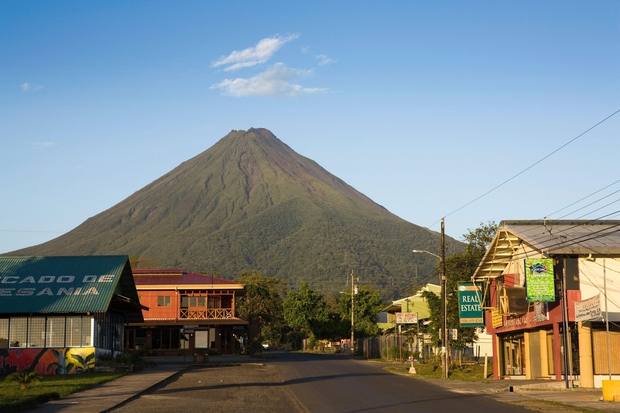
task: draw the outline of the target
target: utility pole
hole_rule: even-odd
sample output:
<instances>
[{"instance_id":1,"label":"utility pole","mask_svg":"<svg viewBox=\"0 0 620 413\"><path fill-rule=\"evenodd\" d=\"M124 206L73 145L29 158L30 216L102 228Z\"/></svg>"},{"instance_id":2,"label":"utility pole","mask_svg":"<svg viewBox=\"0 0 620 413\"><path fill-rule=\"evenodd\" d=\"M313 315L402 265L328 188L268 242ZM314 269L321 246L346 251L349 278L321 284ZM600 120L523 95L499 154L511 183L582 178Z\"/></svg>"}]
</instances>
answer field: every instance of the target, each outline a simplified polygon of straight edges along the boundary
<instances>
[{"instance_id":1,"label":"utility pole","mask_svg":"<svg viewBox=\"0 0 620 413\"><path fill-rule=\"evenodd\" d=\"M449 360L450 348L448 340L447 321L446 273L445 262L445 227L444 218L442 218L441 223L440 267L441 305L441 316L442 320L441 337L444 353L442 359L442 374L444 379L448 379L449 367Z\"/></svg>"},{"instance_id":2,"label":"utility pole","mask_svg":"<svg viewBox=\"0 0 620 413\"><path fill-rule=\"evenodd\" d=\"M351 345L350 343L351 349L351 355L355 354L354 353L354 311L355 305L354 296L355 292L354 281L354 272L352 269L351 274Z\"/></svg>"}]
</instances>

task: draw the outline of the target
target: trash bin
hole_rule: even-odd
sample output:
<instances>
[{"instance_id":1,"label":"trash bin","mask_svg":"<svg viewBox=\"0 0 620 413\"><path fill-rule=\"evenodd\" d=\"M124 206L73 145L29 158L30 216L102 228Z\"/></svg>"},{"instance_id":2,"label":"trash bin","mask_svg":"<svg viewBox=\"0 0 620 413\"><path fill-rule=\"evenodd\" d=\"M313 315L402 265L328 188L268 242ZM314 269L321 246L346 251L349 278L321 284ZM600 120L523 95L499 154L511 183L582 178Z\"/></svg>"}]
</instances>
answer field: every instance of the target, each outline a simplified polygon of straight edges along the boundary
<instances>
[{"instance_id":1,"label":"trash bin","mask_svg":"<svg viewBox=\"0 0 620 413\"><path fill-rule=\"evenodd\" d=\"M207 363L206 362L206 355L201 353L195 353L194 356L194 363L201 364Z\"/></svg>"}]
</instances>

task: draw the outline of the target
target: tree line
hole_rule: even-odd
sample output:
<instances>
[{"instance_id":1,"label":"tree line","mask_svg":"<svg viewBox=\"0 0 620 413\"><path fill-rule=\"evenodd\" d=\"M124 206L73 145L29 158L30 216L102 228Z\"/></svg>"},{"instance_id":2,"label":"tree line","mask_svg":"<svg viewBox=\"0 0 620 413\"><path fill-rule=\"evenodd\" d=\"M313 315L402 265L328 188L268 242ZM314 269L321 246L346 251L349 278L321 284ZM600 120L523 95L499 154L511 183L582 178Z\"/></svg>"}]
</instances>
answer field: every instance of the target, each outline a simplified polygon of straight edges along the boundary
<instances>
[{"instance_id":1,"label":"tree line","mask_svg":"<svg viewBox=\"0 0 620 413\"><path fill-rule=\"evenodd\" d=\"M317 340L338 341L342 338L350 338L351 326L351 291L347 291L337 296L327 296L318 291L311 289L307 283L303 283L298 291L287 290L285 281L262 275L257 271L241 273L238 281L245 285L245 293L237 300L237 310L240 317L248 322L248 338L247 348L250 353L258 352L262 343L269 343L271 347L288 346L301 350L304 339L311 343ZM378 290L363 286L356 293L354 299L355 336L360 338L379 334L379 329L377 325L378 315L383 305Z\"/></svg>"},{"instance_id":2,"label":"tree line","mask_svg":"<svg viewBox=\"0 0 620 413\"><path fill-rule=\"evenodd\" d=\"M240 273L239 282L245 285L245 294L238 299L238 307L239 316L248 321L249 352L259 350L262 343L267 342L272 346L286 345L300 350L303 340L313 341L318 340L338 341L343 338L349 338L351 333L351 289L336 296L325 295L311 288L307 283L303 283L297 291L287 290L285 281L272 277L263 276L257 271ZM468 232L464 237L467 243L465 250L453 254L446 258L447 324L448 328L458 330L457 338L451 343L451 348L463 350L476 339L476 330L471 327L460 327L459 322L458 299L458 284L469 280L480 262L497 229L497 224L490 222ZM355 337L360 338L377 335L381 333L377 324L379 311L384 307L378 290L363 285L355 294L354 301ZM439 329L441 325L441 298L428 290L421 295L427 300L431 314L430 322L422 332L430 335L433 343L440 347ZM419 288L413 287L411 293L415 293Z\"/></svg>"}]
</instances>

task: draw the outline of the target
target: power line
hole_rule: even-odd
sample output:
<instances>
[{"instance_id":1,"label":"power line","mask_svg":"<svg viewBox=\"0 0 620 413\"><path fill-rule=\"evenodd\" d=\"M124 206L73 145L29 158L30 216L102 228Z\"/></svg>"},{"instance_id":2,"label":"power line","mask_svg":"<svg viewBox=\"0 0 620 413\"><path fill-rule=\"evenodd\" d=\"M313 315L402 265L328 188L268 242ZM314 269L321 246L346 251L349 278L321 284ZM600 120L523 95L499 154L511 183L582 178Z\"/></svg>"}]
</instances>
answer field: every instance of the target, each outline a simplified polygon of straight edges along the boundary
<instances>
[{"instance_id":1,"label":"power line","mask_svg":"<svg viewBox=\"0 0 620 413\"><path fill-rule=\"evenodd\" d=\"M569 215L573 214L592 205L601 201L604 199L608 198L608 197L617 193L620 192L620 189L616 191L611 193L590 203L559 218L557 219L562 219ZM591 212L595 212L601 209L600 207L599 209L598 209ZM608 204L601 208L605 208L603 207L607 206L611 204ZM617 200L613 202L612 203L619 201ZM589 214L590 213L583 215L584 216Z\"/></svg>"},{"instance_id":2,"label":"power line","mask_svg":"<svg viewBox=\"0 0 620 413\"><path fill-rule=\"evenodd\" d=\"M430 226L428 227L430 228L434 226L441 221L441 219L448 217L470 205L496 190L532 168L548 158L562 149L600 125L620 112L620 109L613 113L589 128L564 144L550 153L526 168L476 198L439 219Z\"/></svg>"},{"instance_id":3,"label":"power line","mask_svg":"<svg viewBox=\"0 0 620 413\"><path fill-rule=\"evenodd\" d=\"M618 180L614 182L578 200L558 210L546 215L546 219L547 218L572 206L596 194L614 185L619 182L620 182L620 180Z\"/></svg>"}]
</instances>

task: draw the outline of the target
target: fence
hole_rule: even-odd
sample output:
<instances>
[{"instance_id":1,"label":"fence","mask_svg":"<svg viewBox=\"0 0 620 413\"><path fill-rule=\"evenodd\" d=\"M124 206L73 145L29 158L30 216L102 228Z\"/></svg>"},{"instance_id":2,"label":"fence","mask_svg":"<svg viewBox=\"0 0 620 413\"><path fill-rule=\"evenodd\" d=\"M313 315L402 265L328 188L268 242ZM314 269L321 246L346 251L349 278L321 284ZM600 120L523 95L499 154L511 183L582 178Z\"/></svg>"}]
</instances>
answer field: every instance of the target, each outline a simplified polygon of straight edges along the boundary
<instances>
[{"instance_id":1,"label":"fence","mask_svg":"<svg viewBox=\"0 0 620 413\"><path fill-rule=\"evenodd\" d=\"M434 350L430 345L423 345L420 343L418 348L417 338L412 342L408 340L406 335L402 334L387 334L385 335L365 338L360 340L359 344L363 356L367 358L382 358L391 361L406 361L410 355L414 355L417 360L427 360L436 357Z\"/></svg>"}]
</instances>

